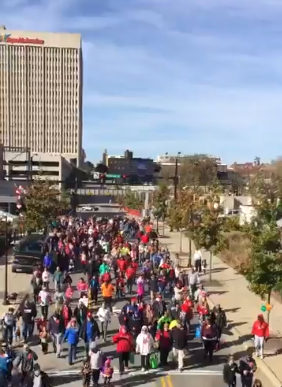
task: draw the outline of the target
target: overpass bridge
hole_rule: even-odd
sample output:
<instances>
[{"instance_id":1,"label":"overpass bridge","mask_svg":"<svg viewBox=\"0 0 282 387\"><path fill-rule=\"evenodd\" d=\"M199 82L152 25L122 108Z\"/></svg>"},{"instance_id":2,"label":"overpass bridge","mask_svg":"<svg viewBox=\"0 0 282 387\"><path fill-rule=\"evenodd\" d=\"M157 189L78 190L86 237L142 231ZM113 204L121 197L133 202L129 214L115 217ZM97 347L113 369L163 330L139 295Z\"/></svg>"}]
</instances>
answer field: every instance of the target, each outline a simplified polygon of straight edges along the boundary
<instances>
[{"instance_id":1,"label":"overpass bridge","mask_svg":"<svg viewBox=\"0 0 282 387\"><path fill-rule=\"evenodd\" d=\"M129 191L141 193L152 192L156 191L159 188L156 186L118 186L114 185L110 186L111 185L99 186L87 185L83 188L77 189L77 194L80 195L94 195L107 196L114 195L112 196L124 195L128 189Z\"/></svg>"}]
</instances>

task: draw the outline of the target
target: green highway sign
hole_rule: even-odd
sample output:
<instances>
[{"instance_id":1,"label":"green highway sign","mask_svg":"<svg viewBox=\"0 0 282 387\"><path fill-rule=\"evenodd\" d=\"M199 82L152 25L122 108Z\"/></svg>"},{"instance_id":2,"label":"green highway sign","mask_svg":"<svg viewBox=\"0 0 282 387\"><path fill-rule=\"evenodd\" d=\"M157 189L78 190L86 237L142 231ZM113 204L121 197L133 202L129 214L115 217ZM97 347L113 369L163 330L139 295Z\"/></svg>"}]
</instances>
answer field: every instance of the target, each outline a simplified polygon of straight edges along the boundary
<instances>
[{"instance_id":1,"label":"green highway sign","mask_svg":"<svg viewBox=\"0 0 282 387\"><path fill-rule=\"evenodd\" d=\"M121 176L122 175L116 174L106 174L106 178L120 178Z\"/></svg>"}]
</instances>

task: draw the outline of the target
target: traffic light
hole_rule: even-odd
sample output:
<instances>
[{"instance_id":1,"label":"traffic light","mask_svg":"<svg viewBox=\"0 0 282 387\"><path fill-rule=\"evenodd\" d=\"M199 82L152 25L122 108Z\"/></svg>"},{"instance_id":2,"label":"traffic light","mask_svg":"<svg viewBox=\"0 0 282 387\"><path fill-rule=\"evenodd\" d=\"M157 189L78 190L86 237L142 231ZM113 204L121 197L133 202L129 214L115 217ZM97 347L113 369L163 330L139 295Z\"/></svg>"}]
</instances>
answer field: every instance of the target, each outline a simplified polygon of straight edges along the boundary
<instances>
[{"instance_id":1,"label":"traffic light","mask_svg":"<svg viewBox=\"0 0 282 387\"><path fill-rule=\"evenodd\" d=\"M105 184L106 178L106 173L101 173L100 176L100 182L103 184Z\"/></svg>"},{"instance_id":2,"label":"traffic light","mask_svg":"<svg viewBox=\"0 0 282 387\"><path fill-rule=\"evenodd\" d=\"M122 177L123 179L123 183L127 183L127 180L128 176L127 175L123 175Z\"/></svg>"}]
</instances>

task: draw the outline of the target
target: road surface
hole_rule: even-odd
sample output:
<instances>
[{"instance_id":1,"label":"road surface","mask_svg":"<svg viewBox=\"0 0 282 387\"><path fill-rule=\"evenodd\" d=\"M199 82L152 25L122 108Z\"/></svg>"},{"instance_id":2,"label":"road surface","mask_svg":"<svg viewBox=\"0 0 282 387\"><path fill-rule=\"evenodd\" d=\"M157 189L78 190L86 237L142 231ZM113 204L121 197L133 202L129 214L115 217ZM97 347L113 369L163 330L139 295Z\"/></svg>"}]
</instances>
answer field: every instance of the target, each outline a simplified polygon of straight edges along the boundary
<instances>
[{"instance_id":1,"label":"road surface","mask_svg":"<svg viewBox=\"0 0 282 387\"><path fill-rule=\"evenodd\" d=\"M192 333L188 345L189 353L185 362L185 370L181 374L173 370L169 371L169 377L160 370L156 371L150 371L149 374L145 374L140 371L140 355L135 356L135 363L131 368L129 373L121 377L117 374L118 366L118 362L116 358L116 347L112 345L111 338L118 330L119 325L117 317L114 314L109 329L108 336L108 340L105 344L100 340L99 345L106 355L113 357L113 365L115 369L114 380L116 385L125 384L132 387L143 384L149 387L181 387L188 382L188 386L195 387L223 387L222 376L223 365L229 354L233 353L235 360L246 354L242 346L234 345L226 340L227 336L225 336L226 343L224 343L222 349L215 353L213 364L203 361L203 349L200 341L195 339ZM69 366L67 360L67 344L63 345L62 357L58 359L52 351L52 346L50 345L48 355L43 355L38 344L38 340L34 340L30 347L39 355L39 363L43 369L49 374L53 374L54 386L62 386L66 384L70 387L78 386L77 380L80 379L79 372L81 366L81 362L85 357L86 354L83 346L83 342L79 342L77 362L73 366ZM24 288L29 289L30 275L22 274L16 274L12 282L20 284ZM257 377L263 381L263 386L272 387L277 387L272 385L258 369ZM82 274L78 272L71 277L75 286ZM118 312L124 304L124 302L118 302L114 307L114 311ZM78 292L75 292L72 307L76 305L78 298ZM54 306L50 306L49 315L54 311ZM194 328L197 323L196 318L192 322ZM238 381L238 387L240 387L240 381ZM167 294L167 299L171 296ZM3 268L0 264L0 270Z\"/></svg>"},{"instance_id":2,"label":"road surface","mask_svg":"<svg viewBox=\"0 0 282 387\"><path fill-rule=\"evenodd\" d=\"M223 387L222 374L223 364L226 360L228 355L233 352L231 347L227 346L215 353L215 357L212 364L203 360L203 352L201 342L193 338L193 333L188 346L189 350L189 354L185 362L185 370L181 374L175 370L168 371L168 375L160 370L151 370L147 375L140 371L141 366L139 354L135 356L135 364L131 366L129 373L120 377L118 373L118 362L116 356L116 347L112 345L111 338L118 330L119 325L117 317L113 316L109 329L108 336L108 340L105 344L99 339L99 346L107 356L113 357L113 364L115 371L113 380L115 385L123 385L132 386L142 385L158 387L181 387L188 382L188 386L195 387ZM77 362L73 366L69 366L67 360L67 344L63 345L62 357L58 359L52 352L51 345L47 355L42 354L39 346L34 342L31 348L39 355L39 363L44 370L51 375L54 380L54 386L62 386L66 384L70 387L78 386L77 380L81 378L79 374L81 363L86 354L83 346L83 342L79 342ZM270 382L265 379L258 370L258 377L264 381L264 385L268 387L273 387ZM117 302L113 310L117 313L124 304L124 302ZM233 354L236 360L246 353L242 348L242 352ZM73 283L76 284L81 275L78 273L73 276ZM73 307L78 297L75 291ZM198 323L195 318L192 322L194 326ZM239 379L237 386L241 386ZM50 312L52 314L52 307Z\"/></svg>"}]
</instances>

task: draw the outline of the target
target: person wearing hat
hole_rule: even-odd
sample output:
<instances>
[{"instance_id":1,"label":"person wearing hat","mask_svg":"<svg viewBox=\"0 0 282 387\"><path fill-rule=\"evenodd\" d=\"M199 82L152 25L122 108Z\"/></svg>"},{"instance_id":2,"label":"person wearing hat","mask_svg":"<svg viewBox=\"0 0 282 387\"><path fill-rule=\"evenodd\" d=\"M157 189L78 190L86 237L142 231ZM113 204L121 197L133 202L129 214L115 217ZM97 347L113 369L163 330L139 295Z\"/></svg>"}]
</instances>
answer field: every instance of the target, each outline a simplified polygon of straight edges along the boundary
<instances>
[{"instance_id":1,"label":"person wearing hat","mask_svg":"<svg viewBox=\"0 0 282 387\"><path fill-rule=\"evenodd\" d=\"M252 329L252 334L254 337L254 343L256 351L256 357L260 356L262 360L263 359L264 353L264 343L269 337L269 325L266 323L262 314L259 314L256 321L254 323Z\"/></svg>"},{"instance_id":2,"label":"person wearing hat","mask_svg":"<svg viewBox=\"0 0 282 387\"><path fill-rule=\"evenodd\" d=\"M133 351L134 347L134 343L133 338L130 332L129 333L127 329L125 326L121 326L119 332L115 335L113 337L113 343L117 345L117 346L116 350L119 358L119 373L123 375L123 372L128 370L130 353Z\"/></svg>"},{"instance_id":3,"label":"person wearing hat","mask_svg":"<svg viewBox=\"0 0 282 387\"><path fill-rule=\"evenodd\" d=\"M177 359L178 366L178 370L181 371L183 370L184 364L185 351L187 347L188 339L187 331L185 330L183 325L179 322L177 322L177 325L171 330L172 348L174 357Z\"/></svg>"},{"instance_id":4,"label":"person wearing hat","mask_svg":"<svg viewBox=\"0 0 282 387\"><path fill-rule=\"evenodd\" d=\"M99 385L98 384L100 376L100 371L103 366L103 361L105 356L101 350L97 346L96 342L91 342L89 348L88 356L89 356L90 365L92 377L92 380L95 387Z\"/></svg>"},{"instance_id":5,"label":"person wearing hat","mask_svg":"<svg viewBox=\"0 0 282 387\"><path fill-rule=\"evenodd\" d=\"M58 358L60 357L61 349L61 340L65 331L65 326L63 317L60 313L56 312L50 317L49 322L49 329L53 344L53 348L54 352Z\"/></svg>"},{"instance_id":6,"label":"person wearing hat","mask_svg":"<svg viewBox=\"0 0 282 387\"><path fill-rule=\"evenodd\" d=\"M30 349L29 345L25 344L23 350L23 352L18 356L16 358L13 363L14 367L19 367L21 368L22 378L22 382L29 386L32 379L32 375L34 370L35 363L38 359L38 357L36 353Z\"/></svg>"},{"instance_id":7,"label":"person wearing hat","mask_svg":"<svg viewBox=\"0 0 282 387\"><path fill-rule=\"evenodd\" d=\"M136 353L140 353L141 357L141 363L142 371L148 371L150 366L149 359L150 361L150 354L153 352L154 348L154 340L152 336L149 332L147 326L143 326L140 333L137 337L136 342Z\"/></svg>"}]
</instances>

